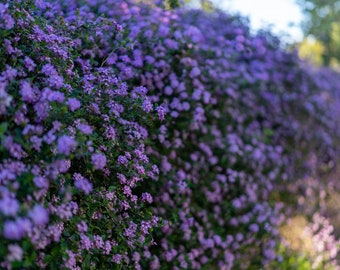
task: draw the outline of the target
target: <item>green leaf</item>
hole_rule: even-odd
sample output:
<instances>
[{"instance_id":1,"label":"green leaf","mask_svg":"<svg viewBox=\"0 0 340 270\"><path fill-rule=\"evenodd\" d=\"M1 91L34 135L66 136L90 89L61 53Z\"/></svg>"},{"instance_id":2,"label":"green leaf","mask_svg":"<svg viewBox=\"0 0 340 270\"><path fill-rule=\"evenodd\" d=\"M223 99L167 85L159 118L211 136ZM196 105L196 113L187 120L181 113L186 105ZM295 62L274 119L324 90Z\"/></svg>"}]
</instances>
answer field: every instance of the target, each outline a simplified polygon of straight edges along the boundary
<instances>
[{"instance_id":1,"label":"green leaf","mask_svg":"<svg viewBox=\"0 0 340 270\"><path fill-rule=\"evenodd\" d=\"M8 126L8 123L6 122L4 122L0 124L0 136L4 134L7 130Z\"/></svg>"}]
</instances>

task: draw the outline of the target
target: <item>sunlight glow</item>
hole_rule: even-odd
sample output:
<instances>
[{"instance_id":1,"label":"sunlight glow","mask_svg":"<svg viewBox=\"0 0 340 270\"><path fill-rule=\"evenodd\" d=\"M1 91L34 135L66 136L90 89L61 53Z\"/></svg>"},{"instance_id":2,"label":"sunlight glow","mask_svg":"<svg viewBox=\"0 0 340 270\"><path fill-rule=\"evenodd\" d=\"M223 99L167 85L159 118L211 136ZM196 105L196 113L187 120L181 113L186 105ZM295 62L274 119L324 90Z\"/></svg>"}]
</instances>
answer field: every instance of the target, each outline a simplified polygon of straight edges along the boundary
<instances>
[{"instance_id":1,"label":"sunlight glow","mask_svg":"<svg viewBox=\"0 0 340 270\"><path fill-rule=\"evenodd\" d=\"M255 30L266 28L270 28L274 33L283 37L287 42L294 42L302 40L302 32L299 25L303 18L303 16L300 9L295 2L295 0L215 0L212 2L222 9L232 13L240 13L241 15L249 17L251 26ZM286 32L286 35L282 34Z\"/></svg>"}]
</instances>

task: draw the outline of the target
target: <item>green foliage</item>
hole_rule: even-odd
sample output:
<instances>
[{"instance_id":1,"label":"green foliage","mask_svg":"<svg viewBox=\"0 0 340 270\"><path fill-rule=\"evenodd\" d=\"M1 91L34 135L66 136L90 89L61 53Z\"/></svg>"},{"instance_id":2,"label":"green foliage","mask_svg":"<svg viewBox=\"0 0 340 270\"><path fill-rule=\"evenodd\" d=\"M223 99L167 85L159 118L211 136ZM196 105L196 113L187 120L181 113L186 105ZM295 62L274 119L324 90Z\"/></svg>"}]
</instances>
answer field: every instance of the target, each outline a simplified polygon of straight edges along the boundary
<instances>
[{"instance_id":1,"label":"green foliage","mask_svg":"<svg viewBox=\"0 0 340 270\"><path fill-rule=\"evenodd\" d=\"M312 37L318 41L323 45L323 50L321 54L322 58L322 63L326 66L338 67L340 60L340 1L336 0L297 0L297 3L301 6L302 10L305 15L305 20L302 25L305 37Z\"/></svg>"},{"instance_id":2,"label":"green foliage","mask_svg":"<svg viewBox=\"0 0 340 270\"><path fill-rule=\"evenodd\" d=\"M170 8L173 9L178 8L180 5L179 0L169 0L167 1L168 3Z\"/></svg>"},{"instance_id":3,"label":"green foliage","mask_svg":"<svg viewBox=\"0 0 340 270\"><path fill-rule=\"evenodd\" d=\"M312 269L312 264L309 259L305 255L301 255L294 251L293 251L281 244L278 249L278 253L280 257L281 255L281 260L278 261L273 263L271 267L272 269L283 270L297 270L295 269L304 270L308 270Z\"/></svg>"}]
</instances>

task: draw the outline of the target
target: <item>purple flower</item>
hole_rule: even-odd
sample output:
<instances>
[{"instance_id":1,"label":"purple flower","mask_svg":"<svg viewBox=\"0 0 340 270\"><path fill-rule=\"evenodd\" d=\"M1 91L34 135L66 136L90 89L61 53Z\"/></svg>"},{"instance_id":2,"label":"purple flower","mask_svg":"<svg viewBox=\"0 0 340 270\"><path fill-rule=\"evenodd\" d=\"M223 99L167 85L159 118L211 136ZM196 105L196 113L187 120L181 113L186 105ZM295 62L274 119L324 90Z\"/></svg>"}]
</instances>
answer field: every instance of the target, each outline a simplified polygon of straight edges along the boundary
<instances>
[{"instance_id":1,"label":"purple flower","mask_svg":"<svg viewBox=\"0 0 340 270\"><path fill-rule=\"evenodd\" d=\"M6 65L6 70L1 73L1 75L10 81L14 80L14 79L18 74L18 73L17 69L14 68L8 65Z\"/></svg>"},{"instance_id":2,"label":"purple flower","mask_svg":"<svg viewBox=\"0 0 340 270\"><path fill-rule=\"evenodd\" d=\"M166 110L165 109L163 106L158 106L156 109L156 110L158 114L159 120L162 121L165 119Z\"/></svg>"},{"instance_id":3,"label":"purple flower","mask_svg":"<svg viewBox=\"0 0 340 270\"><path fill-rule=\"evenodd\" d=\"M92 164L95 168L96 169L103 169L105 167L107 160L105 155L101 153L96 153L91 156L91 160Z\"/></svg>"},{"instance_id":4,"label":"purple flower","mask_svg":"<svg viewBox=\"0 0 340 270\"><path fill-rule=\"evenodd\" d=\"M0 200L0 210L4 215L11 216L15 216L19 210L20 208L20 206L17 200L12 198L4 197L4 198Z\"/></svg>"},{"instance_id":5,"label":"purple flower","mask_svg":"<svg viewBox=\"0 0 340 270\"><path fill-rule=\"evenodd\" d=\"M153 108L153 106L149 99L145 99L143 102L142 107L145 112L149 113Z\"/></svg>"},{"instance_id":6,"label":"purple flower","mask_svg":"<svg viewBox=\"0 0 340 270\"><path fill-rule=\"evenodd\" d=\"M15 24L15 22L13 18L8 14L4 14L6 15L3 15L2 19L4 20L5 24L5 29L7 29L8 30L13 28Z\"/></svg>"},{"instance_id":7,"label":"purple flower","mask_svg":"<svg viewBox=\"0 0 340 270\"><path fill-rule=\"evenodd\" d=\"M4 231L3 233L5 238L13 240L19 240L24 237L25 232L18 222L12 221L8 221L7 219L4 224Z\"/></svg>"},{"instance_id":8,"label":"purple flower","mask_svg":"<svg viewBox=\"0 0 340 270\"><path fill-rule=\"evenodd\" d=\"M4 140L4 147L8 150L12 157L19 159L20 159L27 154L22 150L22 149L21 145L14 142L13 137L9 136Z\"/></svg>"},{"instance_id":9,"label":"purple flower","mask_svg":"<svg viewBox=\"0 0 340 270\"><path fill-rule=\"evenodd\" d=\"M45 88L43 92L43 98L51 102L54 101L59 102L59 103L63 102L65 98L64 93L56 91L52 91L51 89L47 88Z\"/></svg>"},{"instance_id":10,"label":"purple flower","mask_svg":"<svg viewBox=\"0 0 340 270\"><path fill-rule=\"evenodd\" d=\"M94 238L94 245L98 248L102 248L104 246L104 242L101 236L97 235L95 235Z\"/></svg>"},{"instance_id":11,"label":"purple flower","mask_svg":"<svg viewBox=\"0 0 340 270\"><path fill-rule=\"evenodd\" d=\"M123 259L123 256L120 254L115 254L112 258L112 262L117 263L115 264L120 264Z\"/></svg>"},{"instance_id":12,"label":"purple flower","mask_svg":"<svg viewBox=\"0 0 340 270\"><path fill-rule=\"evenodd\" d=\"M139 95L144 96L147 94L148 90L148 89L143 86L138 86L140 87L135 87L133 90L134 93L138 93Z\"/></svg>"},{"instance_id":13,"label":"purple flower","mask_svg":"<svg viewBox=\"0 0 340 270\"><path fill-rule=\"evenodd\" d=\"M81 221L81 222L77 224L77 229L80 233L84 233L87 232L88 228L88 227L85 221Z\"/></svg>"},{"instance_id":14,"label":"purple flower","mask_svg":"<svg viewBox=\"0 0 340 270\"><path fill-rule=\"evenodd\" d=\"M127 165L129 161L128 160L125 156L120 155L118 158L118 164L123 165Z\"/></svg>"},{"instance_id":15,"label":"purple flower","mask_svg":"<svg viewBox=\"0 0 340 270\"><path fill-rule=\"evenodd\" d=\"M142 201L149 203L152 203L153 199L151 195L149 193L145 192L146 193L142 193Z\"/></svg>"},{"instance_id":16,"label":"purple flower","mask_svg":"<svg viewBox=\"0 0 340 270\"><path fill-rule=\"evenodd\" d=\"M251 232L257 233L259 231L259 227L256 223L252 223L254 224L251 224L249 228Z\"/></svg>"},{"instance_id":17,"label":"purple flower","mask_svg":"<svg viewBox=\"0 0 340 270\"><path fill-rule=\"evenodd\" d=\"M77 146L77 142L72 138L70 136L64 135L58 139L57 145L57 149L58 153L66 155L68 155L73 151L75 150Z\"/></svg>"},{"instance_id":18,"label":"purple flower","mask_svg":"<svg viewBox=\"0 0 340 270\"><path fill-rule=\"evenodd\" d=\"M68 259L63 259L65 260L65 264L64 265L66 269L78 269L80 268L76 268L76 264L77 260L76 261L76 256L72 251L68 250L66 250L67 256L68 254Z\"/></svg>"},{"instance_id":19,"label":"purple flower","mask_svg":"<svg viewBox=\"0 0 340 270\"><path fill-rule=\"evenodd\" d=\"M45 120L48 115L50 108L48 102L43 100L41 100L34 105L34 109L36 113L37 116L37 120L40 121Z\"/></svg>"},{"instance_id":20,"label":"purple flower","mask_svg":"<svg viewBox=\"0 0 340 270\"><path fill-rule=\"evenodd\" d=\"M198 77L196 76L200 75L201 72L199 68L198 67L194 67L191 71L189 75L191 78Z\"/></svg>"},{"instance_id":21,"label":"purple flower","mask_svg":"<svg viewBox=\"0 0 340 270\"><path fill-rule=\"evenodd\" d=\"M32 59L27 56L25 56L24 61L24 63L26 67L29 71L33 71L35 69L36 65Z\"/></svg>"},{"instance_id":22,"label":"purple flower","mask_svg":"<svg viewBox=\"0 0 340 270\"><path fill-rule=\"evenodd\" d=\"M33 181L35 185L39 188L47 188L49 185L48 181L45 177L39 176L35 176L37 177L34 177Z\"/></svg>"},{"instance_id":23,"label":"purple flower","mask_svg":"<svg viewBox=\"0 0 340 270\"><path fill-rule=\"evenodd\" d=\"M8 251L7 260L11 262L14 261L21 261L23 256L23 251L21 247L19 245L15 244L12 244L8 245Z\"/></svg>"},{"instance_id":24,"label":"purple flower","mask_svg":"<svg viewBox=\"0 0 340 270\"><path fill-rule=\"evenodd\" d=\"M116 132L114 128L115 127L109 126L107 127L106 128L105 135L107 139L111 139L112 140L116 138Z\"/></svg>"},{"instance_id":25,"label":"purple flower","mask_svg":"<svg viewBox=\"0 0 340 270\"><path fill-rule=\"evenodd\" d=\"M93 187L92 183L90 182L84 177L80 174L79 173L75 173L73 176L75 186L78 190L82 191L86 194L88 194L92 191Z\"/></svg>"},{"instance_id":26,"label":"purple flower","mask_svg":"<svg viewBox=\"0 0 340 270\"><path fill-rule=\"evenodd\" d=\"M42 68L41 73L43 73L47 76L49 76L56 75L57 73L56 69L55 68L55 67L50 64L45 64Z\"/></svg>"},{"instance_id":27,"label":"purple flower","mask_svg":"<svg viewBox=\"0 0 340 270\"><path fill-rule=\"evenodd\" d=\"M22 81L20 92L23 101L31 102L34 101L35 95L33 90L29 82L25 81L23 83Z\"/></svg>"},{"instance_id":28,"label":"purple flower","mask_svg":"<svg viewBox=\"0 0 340 270\"><path fill-rule=\"evenodd\" d=\"M64 83L64 80L62 76L57 75L53 75L49 77L49 82L52 87L54 87L58 89L62 87Z\"/></svg>"},{"instance_id":29,"label":"purple flower","mask_svg":"<svg viewBox=\"0 0 340 270\"><path fill-rule=\"evenodd\" d=\"M93 132L92 127L86 124L79 123L77 126L77 127L83 134L87 135L92 133Z\"/></svg>"},{"instance_id":30,"label":"purple flower","mask_svg":"<svg viewBox=\"0 0 340 270\"><path fill-rule=\"evenodd\" d=\"M81 105L80 101L75 98L69 98L67 102L67 105L71 111L74 111L80 108L81 106Z\"/></svg>"},{"instance_id":31,"label":"purple flower","mask_svg":"<svg viewBox=\"0 0 340 270\"><path fill-rule=\"evenodd\" d=\"M81 245L81 249L88 250L90 250L91 246L92 248L92 243L89 237L85 235L81 235L81 242L80 240Z\"/></svg>"},{"instance_id":32,"label":"purple flower","mask_svg":"<svg viewBox=\"0 0 340 270\"><path fill-rule=\"evenodd\" d=\"M32 219L33 223L39 226L43 226L47 224L49 220L49 216L47 210L43 207L39 205L35 205L33 209L29 212L29 217Z\"/></svg>"}]
</instances>

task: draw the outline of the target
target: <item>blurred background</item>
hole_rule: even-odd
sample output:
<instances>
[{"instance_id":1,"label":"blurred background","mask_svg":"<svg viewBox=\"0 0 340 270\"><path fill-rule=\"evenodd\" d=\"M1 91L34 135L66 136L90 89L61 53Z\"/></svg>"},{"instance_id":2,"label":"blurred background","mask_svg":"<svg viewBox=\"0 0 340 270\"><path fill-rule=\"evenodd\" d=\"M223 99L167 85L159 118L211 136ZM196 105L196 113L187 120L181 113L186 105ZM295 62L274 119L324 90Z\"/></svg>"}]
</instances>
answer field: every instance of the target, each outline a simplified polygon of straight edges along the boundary
<instances>
[{"instance_id":1,"label":"blurred background","mask_svg":"<svg viewBox=\"0 0 340 270\"><path fill-rule=\"evenodd\" d=\"M326 66L340 71L340 1L336 0L258 0L185 0L184 4L189 6L202 8L208 10L213 7L217 7L230 13L239 14L248 18L250 25L254 32L260 29L267 29L279 36L282 41L287 47L296 48L301 58L306 59L316 66Z\"/></svg>"}]
</instances>

